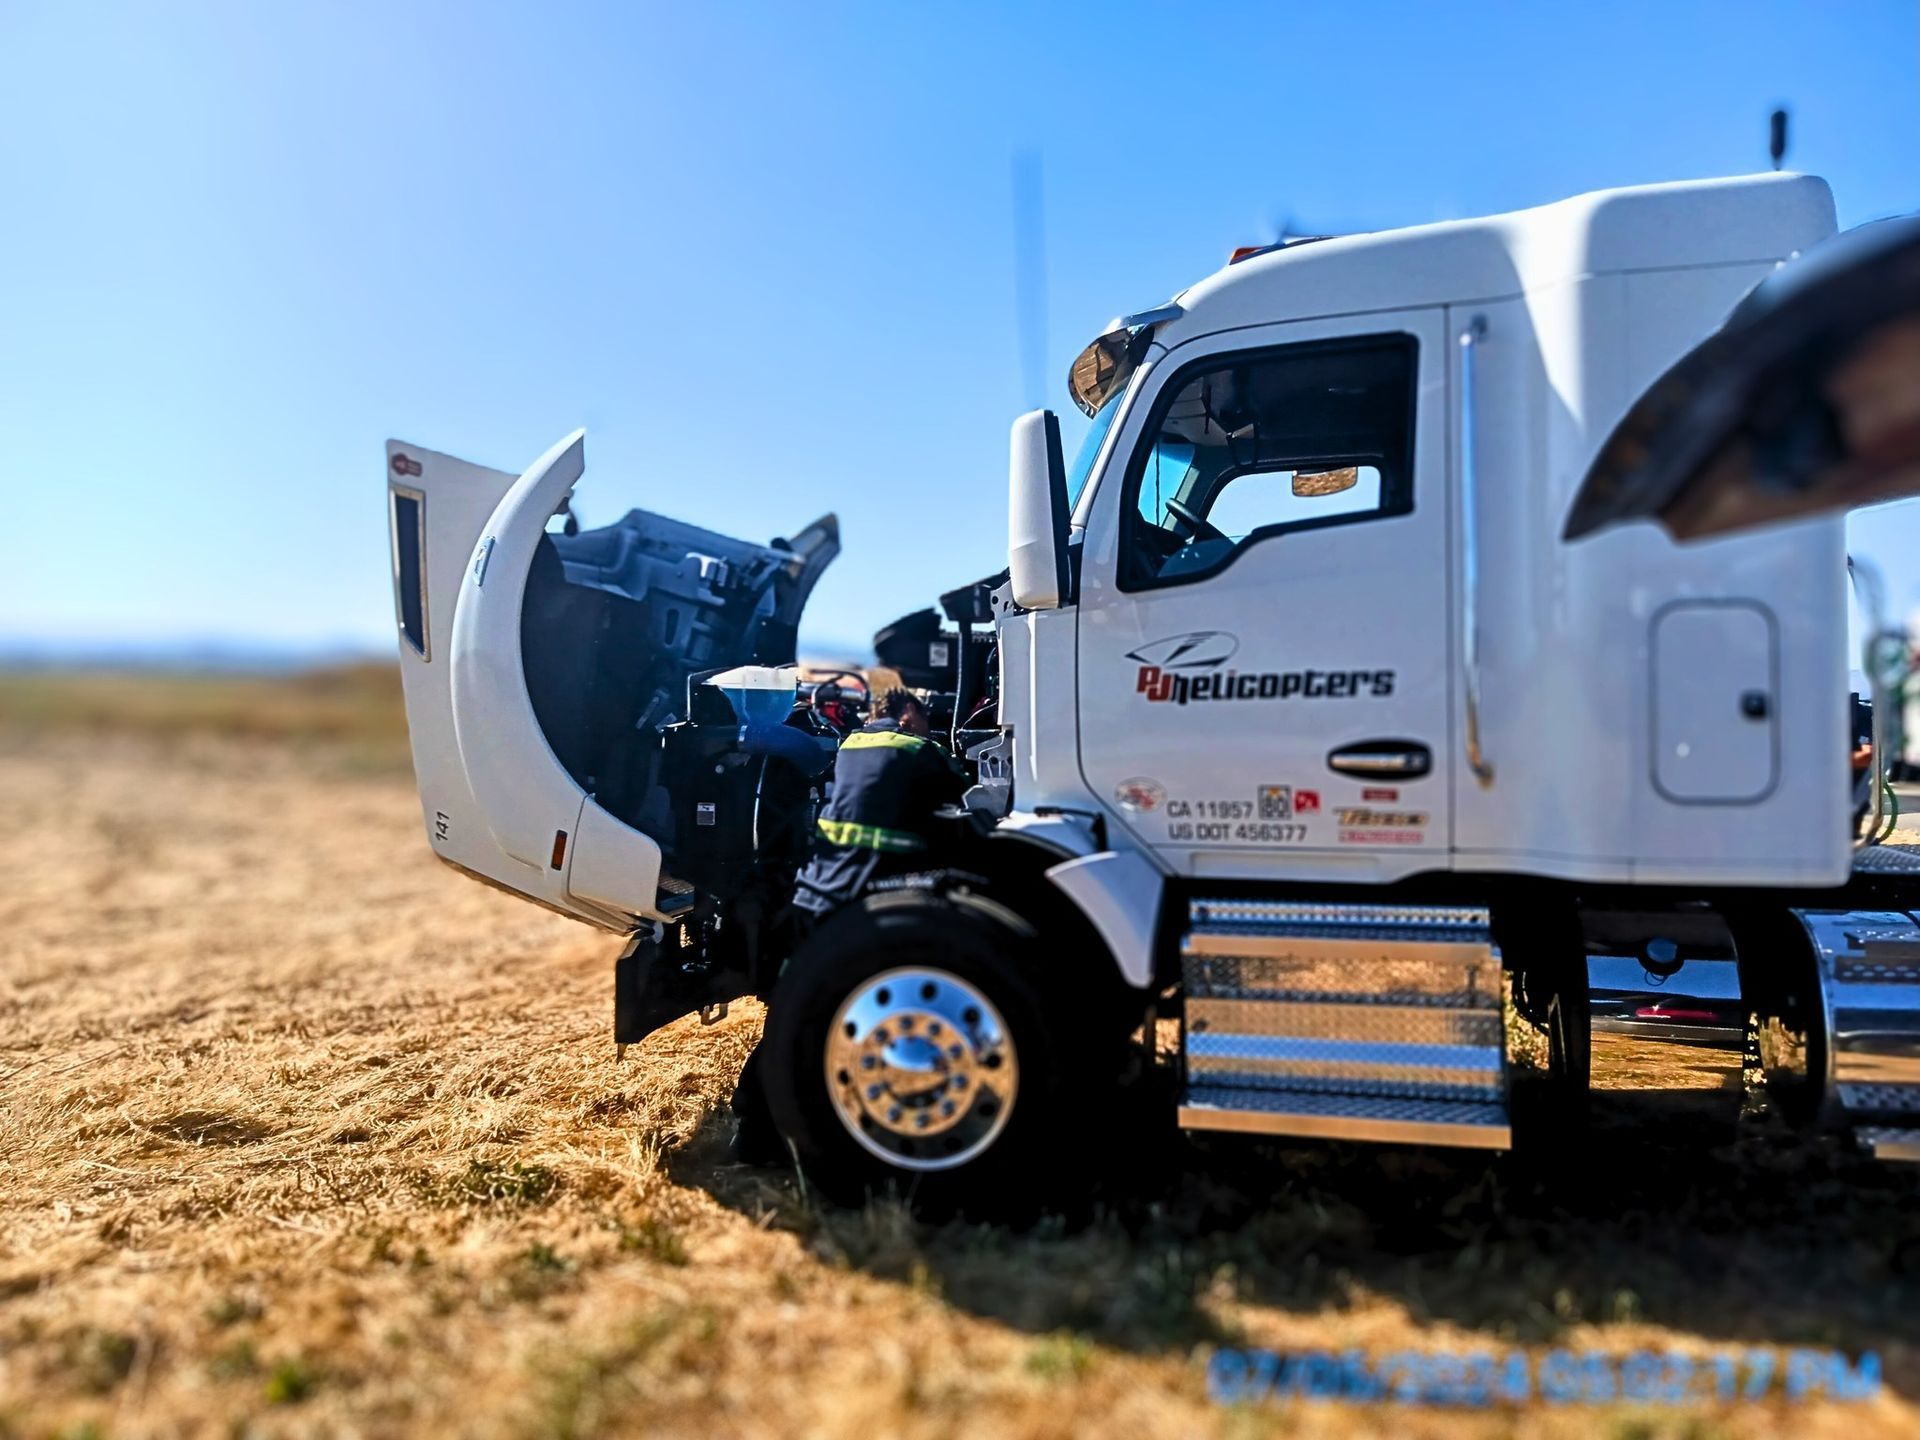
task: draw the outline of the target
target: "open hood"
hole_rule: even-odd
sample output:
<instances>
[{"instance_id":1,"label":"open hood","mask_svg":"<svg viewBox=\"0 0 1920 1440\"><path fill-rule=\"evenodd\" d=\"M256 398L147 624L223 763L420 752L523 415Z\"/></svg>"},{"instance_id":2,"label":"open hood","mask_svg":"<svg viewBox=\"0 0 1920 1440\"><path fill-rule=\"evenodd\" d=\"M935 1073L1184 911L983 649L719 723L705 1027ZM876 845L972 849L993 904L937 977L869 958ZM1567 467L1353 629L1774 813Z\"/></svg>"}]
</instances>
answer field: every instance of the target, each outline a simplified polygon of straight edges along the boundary
<instances>
[{"instance_id":1,"label":"open hood","mask_svg":"<svg viewBox=\"0 0 1920 1440\"><path fill-rule=\"evenodd\" d=\"M532 671L552 663L596 666L605 678L621 677L622 727L645 730L670 718L683 718L688 676L750 663L785 664L794 661L800 617L814 585L839 551L837 519L824 515L793 537L764 544L739 540L637 508L607 526L539 537L528 579L521 641L536 709L581 712L582 686L563 681L546 694ZM595 656L612 645L618 656ZM565 726L556 719L549 733Z\"/></svg>"},{"instance_id":2,"label":"open hood","mask_svg":"<svg viewBox=\"0 0 1920 1440\"><path fill-rule=\"evenodd\" d=\"M518 477L394 440L388 444L388 502L401 670L423 817L436 855L470 874L592 923L623 932L672 910L685 888L669 891L667 866L687 847L687 828L677 820L660 733L688 717L694 677L746 664L781 665L794 661L796 631L809 593L839 549L837 520L825 515L788 539L743 541L641 509L587 531L572 523L571 495L585 472L584 434L567 435Z\"/></svg>"},{"instance_id":3,"label":"open hood","mask_svg":"<svg viewBox=\"0 0 1920 1440\"><path fill-rule=\"evenodd\" d=\"M1571 540L1629 520L1654 519L1678 540L1705 537L1920 494L1920 216L1873 223L1822 243L1762 282L1738 305L1723 327L1672 367L1634 404L1603 446L1569 512L1563 538Z\"/></svg>"}]
</instances>

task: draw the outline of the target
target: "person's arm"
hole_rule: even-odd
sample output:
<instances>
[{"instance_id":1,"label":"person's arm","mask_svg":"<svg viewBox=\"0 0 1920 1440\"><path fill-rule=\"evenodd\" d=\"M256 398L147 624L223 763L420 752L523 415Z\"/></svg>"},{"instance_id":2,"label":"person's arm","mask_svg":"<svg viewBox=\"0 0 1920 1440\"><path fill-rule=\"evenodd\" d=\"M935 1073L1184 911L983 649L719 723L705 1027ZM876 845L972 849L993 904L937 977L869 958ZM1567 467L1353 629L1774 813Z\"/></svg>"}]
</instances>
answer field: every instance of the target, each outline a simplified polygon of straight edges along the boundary
<instances>
[{"instance_id":1,"label":"person's arm","mask_svg":"<svg viewBox=\"0 0 1920 1440\"><path fill-rule=\"evenodd\" d=\"M934 796L931 808L952 804L958 805L971 783L961 764L936 744L930 741L922 750L928 775L927 784L928 793Z\"/></svg>"}]
</instances>

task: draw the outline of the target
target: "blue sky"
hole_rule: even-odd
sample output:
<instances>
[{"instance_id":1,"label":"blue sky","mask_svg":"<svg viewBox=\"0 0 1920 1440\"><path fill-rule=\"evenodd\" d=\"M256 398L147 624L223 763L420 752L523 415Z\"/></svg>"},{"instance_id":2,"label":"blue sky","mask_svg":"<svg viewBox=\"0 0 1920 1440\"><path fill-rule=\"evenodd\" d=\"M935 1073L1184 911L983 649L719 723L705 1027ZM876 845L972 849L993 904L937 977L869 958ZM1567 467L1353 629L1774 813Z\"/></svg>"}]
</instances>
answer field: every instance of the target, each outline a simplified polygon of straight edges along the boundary
<instances>
[{"instance_id":1,"label":"blue sky","mask_svg":"<svg viewBox=\"0 0 1920 1440\"><path fill-rule=\"evenodd\" d=\"M1114 314L1158 302L1288 216L1305 229L1371 228L1515 208L1602 186L1764 169L1768 109L1793 105L1793 166L1829 177L1845 224L1920 206L1920 43L1913 4L1355 5L837 6L0 3L0 536L0 640L390 644L380 446L389 434L516 470L577 424L590 429L580 508L589 524L636 504L760 539L837 509L847 550L818 592L807 629L816 641L861 643L877 625L1003 563L1006 424L1030 402L1016 313L1013 156L1038 151L1046 237L1045 400L1080 428L1061 383L1071 355ZM1920 516L1904 506L1855 520L1856 543L1883 560L1901 607L1920 602Z\"/></svg>"}]
</instances>

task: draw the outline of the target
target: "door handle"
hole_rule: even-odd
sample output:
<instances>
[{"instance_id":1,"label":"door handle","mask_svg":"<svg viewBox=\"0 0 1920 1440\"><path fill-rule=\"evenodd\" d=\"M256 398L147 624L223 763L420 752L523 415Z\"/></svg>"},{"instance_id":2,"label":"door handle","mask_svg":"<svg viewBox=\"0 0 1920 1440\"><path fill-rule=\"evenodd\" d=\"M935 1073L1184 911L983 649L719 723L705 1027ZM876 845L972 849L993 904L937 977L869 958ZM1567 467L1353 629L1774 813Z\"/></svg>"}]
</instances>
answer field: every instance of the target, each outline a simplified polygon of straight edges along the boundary
<instances>
[{"instance_id":1,"label":"door handle","mask_svg":"<svg viewBox=\"0 0 1920 1440\"><path fill-rule=\"evenodd\" d=\"M1480 731L1481 694L1477 470L1477 453L1475 420L1476 354L1489 329L1483 316L1476 315L1458 335L1461 357L1460 499L1462 534L1461 559L1462 587L1462 643L1465 713L1465 747L1469 767L1482 788L1489 788L1494 780L1494 766L1483 750Z\"/></svg>"},{"instance_id":2,"label":"door handle","mask_svg":"<svg viewBox=\"0 0 1920 1440\"><path fill-rule=\"evenodd\" d=\"M1328 767L1339 774L1365 779L1406 780L1421 778L1432 772L1431 748L1420 742L1396 739L1380 739L1353 743L1330 752L1327 758Z\"/></svg>"}]
</instances>

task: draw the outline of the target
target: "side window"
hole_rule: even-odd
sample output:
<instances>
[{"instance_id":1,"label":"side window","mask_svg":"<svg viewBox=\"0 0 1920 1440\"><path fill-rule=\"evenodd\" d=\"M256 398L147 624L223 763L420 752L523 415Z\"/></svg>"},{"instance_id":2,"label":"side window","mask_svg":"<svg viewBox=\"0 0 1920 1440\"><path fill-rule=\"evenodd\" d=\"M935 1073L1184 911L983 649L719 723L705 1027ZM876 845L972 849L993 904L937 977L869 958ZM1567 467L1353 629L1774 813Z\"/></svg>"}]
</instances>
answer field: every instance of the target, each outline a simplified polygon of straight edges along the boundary
<instances>
[{"instance_id":1,"label":"side window","mask_svg":"<svg viewBox=\"0 0 1920 1440\"><path fill-rule=\"evenodd\" d=\"M424 659L429 659L426 626L426 580L423 551L424 537L422 522L424 496L419 492L394 486L390 488L392 556L398 628L410 646Z\"/></svg>"},{"instance_id":2,"label":"side window","mask_svg":"<svg viewBox=\"0 0 1920 1440\"><path fill-rule=\"evenodd\" d=\"M1413 508L1411 454L1418 346L1411 335L1385 335L1299 345L1202 360L1179 372L1166 386L1130 468L1123 582L1130 589L1177 583L1218 572L1248 546L1273 535L1408 513Z\"/></svg>"}]
</instances>

